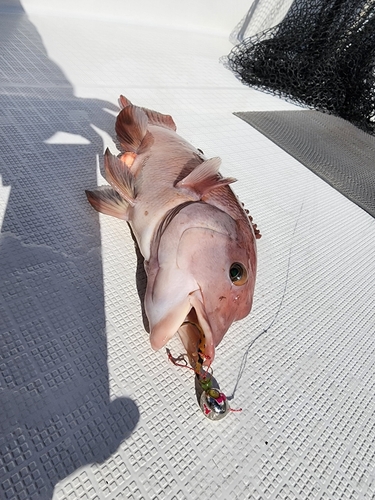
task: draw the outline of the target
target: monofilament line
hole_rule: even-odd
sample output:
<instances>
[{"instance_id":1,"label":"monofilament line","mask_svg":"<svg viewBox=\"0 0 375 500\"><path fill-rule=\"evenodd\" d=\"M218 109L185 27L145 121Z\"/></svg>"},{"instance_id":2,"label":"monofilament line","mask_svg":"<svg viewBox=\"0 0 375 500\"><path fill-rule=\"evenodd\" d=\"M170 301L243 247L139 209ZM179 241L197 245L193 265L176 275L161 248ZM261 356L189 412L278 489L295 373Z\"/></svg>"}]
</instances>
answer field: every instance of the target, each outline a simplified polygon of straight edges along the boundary
<instances>
[{"instance_id":1,"label":"monofilament line","mask_svg":"<svg viewBox=\"0 0 375 500\"><path fill-rule=\"evenodd\" d=\"M290 271L290 266L294 239L300 217L303 207L304 202L302 202L295 224L293 230L291 239L291 243L288 256L286 273L285 282L279 305L271 322L267 327L263 330L253 339L251 341L245 351L242 358L236 382L233 391L231 395L227 397L228 401L234 399L234 397L244 372L247 364L248 357L250 350L256 341L271 329L276 322L282 307L286 294Z\"/></svg>"}]
</instances>

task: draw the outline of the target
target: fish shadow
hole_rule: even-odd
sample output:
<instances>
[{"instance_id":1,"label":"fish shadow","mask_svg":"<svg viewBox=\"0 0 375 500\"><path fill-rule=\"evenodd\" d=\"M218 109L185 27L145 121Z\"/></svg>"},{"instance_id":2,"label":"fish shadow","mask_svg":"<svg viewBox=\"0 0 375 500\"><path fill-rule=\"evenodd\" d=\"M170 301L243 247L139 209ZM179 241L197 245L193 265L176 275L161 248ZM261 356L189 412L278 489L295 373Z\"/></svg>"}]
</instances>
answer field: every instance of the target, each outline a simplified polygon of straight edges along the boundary
<instances>
[{"instance_id":1,"label":"fish shadow","mask_svg":"<svg viewBox=\"0 0 375 500\"><path fill-rule=\"evenodd\" d=\"M13 0L8 7L0 6L0 43L7 55L7 65L2 68L3 85L0 91L0 220L2 224L0 238L0 467L0 498L40 500L51 500L56 484L83 466L106 461L133 432L139 420L139 410L132 398L122 397L111 400L109 390L108 357L99 218L87 202L84 190L97 184L95 158L103 152L103 143L90 124L112 135L114 126L113 116L104 109L116 109L110 102L75 97L72 86L57 65L50 60L38 32L17 1Z\"/></svg>"}]
</instances>

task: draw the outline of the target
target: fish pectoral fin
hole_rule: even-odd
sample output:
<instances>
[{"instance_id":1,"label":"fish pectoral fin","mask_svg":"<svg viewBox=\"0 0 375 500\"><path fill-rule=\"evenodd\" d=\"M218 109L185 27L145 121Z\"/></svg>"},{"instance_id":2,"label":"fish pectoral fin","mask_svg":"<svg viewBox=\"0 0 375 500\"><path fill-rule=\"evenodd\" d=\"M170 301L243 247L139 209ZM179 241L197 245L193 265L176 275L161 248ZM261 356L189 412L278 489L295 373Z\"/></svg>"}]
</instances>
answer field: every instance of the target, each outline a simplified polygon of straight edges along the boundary
<instances>
[{"instance_id":1,"label":"fish pectoral fin","mask_svg":"<svg viewBox=\"0 0 375 500\"><path fill-rule=\"evenodd\" d=\"M224 178L219 174L219 170L221 163L221 158L215 157L203 162L199 165L183 179L176 184L175 188L187 188L196 192L202 196L209 191L225 185L227 185L236 181L234 178Z\"/></svg>"},{"instance_id":2,"label":"fish pectoral fin","mask_svg":"<svg viewBox=\"0 0 375 500\"><path fill-rule=\"evenodd\" d=\"M85 192L88 199L93 208L99 212L124 220L128 220L129 205L127 201L122 198L115 190L108 186L101 186L96 189L91 191L87 189Z\"/></svg>"},{"instance_id":3,"label":"fish pectoral fin","mask_svg":"<svg viewBox=\"0 0 375 500\"><path fill-rule=\"evenodd\" d=\"M121 146L125 152L141 153L148 149L151 145L153 141L152 135L147 131L148 119L147 114L139 107L129 104L122 109L118 115L116 120L115 127L116 133Z\"/></svg>"},{"instance_id":4,"label":"fish pectoral fin","mask_svg":"<svg viewBox=\"0 0 375 500\"><path fill-rule=\"evenodd\" d=\"M170 115L166 115L159 112L142 107L143 108L139 108L146 113L148 120L149 124L159 126L170 129L176 132L176 126L173 119ZM132 106L131 101L124 96L120 94L119 103L120 107L123 109L128 106Z\"/></svg>"},{"instance_id":5,"label":"fish pectoral fin","mask_svg":"<svg viewBox=\"0 0 375 500\"><path fill-rule=\"evenodd\" d=\"M136 197L135 184L135 178L127 166L126 163L110 153L109 149L107 147L104 157L104 163L107 180L118 194L132 206L134 206Z\"/></svg>"}]
</instances>

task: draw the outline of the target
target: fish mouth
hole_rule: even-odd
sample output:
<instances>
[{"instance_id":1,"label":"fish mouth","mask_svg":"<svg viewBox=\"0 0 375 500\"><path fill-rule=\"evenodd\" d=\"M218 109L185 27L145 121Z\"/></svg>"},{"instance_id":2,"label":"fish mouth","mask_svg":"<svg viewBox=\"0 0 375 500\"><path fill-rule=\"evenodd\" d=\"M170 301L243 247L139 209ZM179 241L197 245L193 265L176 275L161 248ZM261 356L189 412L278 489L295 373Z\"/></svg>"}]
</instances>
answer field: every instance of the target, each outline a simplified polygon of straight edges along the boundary
<instances>
[{"instance_id":1,"label":"fish mouth","mask_svg":"<svg viewBox=\"0 0 375 500\"><path fill-rule=\"evenodd\" d=\"M190 363L194 369L199 369L199 365L208 366L212 364L215 354L215 349L211 327L207 317L205 313L200 291L195 291L188 296L192 307L179 328L178 333L187 353Z\"/></svg>"}]
</instances>

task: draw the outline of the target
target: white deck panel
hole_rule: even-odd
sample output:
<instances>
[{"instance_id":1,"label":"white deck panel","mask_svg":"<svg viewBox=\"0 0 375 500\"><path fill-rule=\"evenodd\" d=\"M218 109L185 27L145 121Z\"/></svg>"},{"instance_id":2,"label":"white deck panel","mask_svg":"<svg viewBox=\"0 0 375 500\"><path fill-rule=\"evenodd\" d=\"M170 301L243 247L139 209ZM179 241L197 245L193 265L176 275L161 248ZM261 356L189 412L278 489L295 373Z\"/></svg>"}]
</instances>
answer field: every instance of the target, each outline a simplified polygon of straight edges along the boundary
<instances>
[{"instance_id":1,"label":"white deck panel","mask_svg":"<svg viewBox=\"0 0 375 500\"><path fill-rule=\"evenodd\" d=\"M63 16L56 0L43 10L43 1L22 3L4 1L0 10L0 225L0 498L9 500L176 499L370 499L375 497L375 302L375 220L232 113L236 111L294 109L291 104L243 86L217 60L231 49L225 23L183 31L183 11L172 29L159 15L153 26L152 8L145 22L138 26L140 7L128 1L129 20L125 1L117 11L113 0L105 11L97 1L86 13L70 2ZM121 92L136 104L173 115L179 133L210 156L222 157L222 173L239 179L233 188L255 219L263 235L258 244L258 275L253 309L249 317L233 325L218 348L213 367L215 377L235 408L244 409L216 423L205 419L197 405L192 374L169 363L165 351L153 352L144 329L136 279L137 259L127 223L95 213L88 204L83 190L104 182L97 166L107 145L111 150L117 98ZM176 355L182 349L176 338L170 346ZM194 17L190 14L186 24L191 29Z\"/></svg>"}]
</instances>

